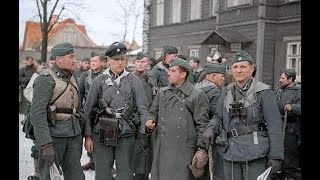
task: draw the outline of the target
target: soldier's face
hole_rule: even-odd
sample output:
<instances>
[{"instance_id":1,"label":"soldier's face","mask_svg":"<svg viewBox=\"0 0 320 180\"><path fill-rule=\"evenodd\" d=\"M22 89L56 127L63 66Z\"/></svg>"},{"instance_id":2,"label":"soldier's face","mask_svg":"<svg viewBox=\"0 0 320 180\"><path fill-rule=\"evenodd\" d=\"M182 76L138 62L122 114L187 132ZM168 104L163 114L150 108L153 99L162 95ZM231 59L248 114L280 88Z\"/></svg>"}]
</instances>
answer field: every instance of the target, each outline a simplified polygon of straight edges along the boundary
<instances>
[{"instance_id":1,"label":"soldier's face","mask_svg":"<svg viewBox=\"0 0 320 180\"><path fill-rule=\"evenodd\" d=\"M175 86L180 85L185 81L187 73L184 71L178 66L173 66L169 68L168 75L168 80L171 85Z\"/></svg>"},{"instance_id":2,"label":"soldier's face","mask_svg":"<svg viewBox=\"0 0 320 180\"><path fill-rule=\"evenodd\" d=\"M279 83L280 87L285 87L292 83L292 78L290 78L288 79L286 75L283 73L282 72L279 78Z\"/></svg>"},{"instance_id":3,"label":"soldier's face","mask_svg":"<svg viewBox=\"0 0 320 180\"><path fill-rule=\"evenodd\" d=\"M166 64L170 64L171 61L179 55L177 54L166 54L165 59L166 60L164 60Z\"/></svg>"},{"instance_id":4,"label":"soldier's face","mask_svg":"<svg viewBox=\"0 0 320 180\"><path fill-rule=\"evenodd\" d=\"M219 87L220 89L224 84L225 79L224 74L219 73L216 73L212 74L213 83Z\"/></svg>"},{"instance_id":5,"label":"soldier's face","mask_svg":"<svg viewBox=\"0 0 320 180\"><path fill-rule=\"evenodd\" d=\"M127 64L127 58L128 57L124 56L122 57L118 60L117 60L110 58L111 59L107 61L111 61L109 63L109 66L113 72L117 75L119 75L125 68Z\"/></svg>"},{"instance_id":6,"label":"soldier's face","mask_svg":"<svg viewBox=\"0 0 320 180\"><path fill-rule=\"evenodd\" d=\"M99 56L94 56L96 57L92 57L90 60L90 68L93 70L98 70L102 69L103 65L102 60L101 62Z\"/></svg>"},{"instance_id":7,"label":"soldier's face","mask_svg":"<svg viewBox=\"0 0 320 180\"><path fill-rule=\"evenodd\" d=\"M55 61L55 62L59 68L61 68L63 70L67 71L71 73L76 69L76 57L75 53L71 53L73 54L69 54L64 56L57 56L56 60Z\"/></svg>"},{"instance_id":8,"label":"soldier's face","mask_svg":"<svg viewBox=\"0 0 320 180\"><path fill-rule=\"evenodd\" d=\"M145 71L150 66L150 62L148 58L146 57L145 57L140 60L136 60L135 63L135 67L136 71L141 72Z\"/></svg>"},{"instance_id":9,"label":"soldier's face","mask_svg":"<svg viewBox=\"0 0 320 180\"><path fill-rule=\"evenodd\" d=\"M246 82L251 76L254 69L253 64L251 64L247 61L241 61L233 64L231 68L232 70L232 74L235 80L236 81L241 84L242 83Z\"/></svg>"}]
</instances>

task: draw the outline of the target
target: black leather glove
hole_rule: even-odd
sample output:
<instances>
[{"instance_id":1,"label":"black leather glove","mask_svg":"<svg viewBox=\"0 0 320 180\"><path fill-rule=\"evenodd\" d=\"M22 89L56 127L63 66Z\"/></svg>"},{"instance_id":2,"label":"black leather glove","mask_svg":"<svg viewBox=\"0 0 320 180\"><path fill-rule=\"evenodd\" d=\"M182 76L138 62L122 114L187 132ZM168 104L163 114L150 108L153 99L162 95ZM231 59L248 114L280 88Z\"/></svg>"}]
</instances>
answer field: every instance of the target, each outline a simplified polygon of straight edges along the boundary
<instances>
[{"instance_id":1,"label":"black leather glove","mask_svg":"<svg viewBox=\"0 0 320 180\"><path fill-rule=\"evenodd\" d=\"M40 149L41 149L41 158L47 162L49 166L49 167L53 164L54 160L54 150L53 143L47 143L49 144L42 145Z\"/></svg>"},{"instance_id":2,"label":"black leather glove","mask_svg":"<svg viewBox=\"0 0 320 180\"><path fill-rule=\"evenodd\" d=\"M215 142L217 145L222 146L227 146L228 144L228 140L227 135L224 129L221 129L220 132L219 136L216 137Z\"/></svg>"},{"instance_id":3,"label":"black leather glove","mask_svg":"<svg viewBox=\"0 0 320 180\"><path fill-rule=\"evenodd\" d=\"M206 149L208 150L210 146L211 144L212 146L215 137L214 130L210 127L208 127L204 132L202 135L201 140L204 144Z\"/></svg>"},{"instance_id":4,"label":"black leather glove","mask_svg":"<svg viewBox=\"0 0 320 180\"><path fill-rule=\"evenodd\" d=\"M268 167L271 166L272 166L271 173L272 174L276 173L278 173L276 172L281 170L281 160L273 159L269 159L268 162Z\"/></svg>"}]
</instances>

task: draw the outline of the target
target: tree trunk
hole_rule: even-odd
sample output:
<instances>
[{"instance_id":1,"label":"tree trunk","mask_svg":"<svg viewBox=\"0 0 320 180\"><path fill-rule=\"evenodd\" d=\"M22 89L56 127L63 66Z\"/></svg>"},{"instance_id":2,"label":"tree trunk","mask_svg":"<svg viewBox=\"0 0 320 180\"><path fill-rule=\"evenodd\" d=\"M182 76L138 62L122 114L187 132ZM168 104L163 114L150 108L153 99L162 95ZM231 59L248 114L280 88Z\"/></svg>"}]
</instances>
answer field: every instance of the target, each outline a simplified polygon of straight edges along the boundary
<instances>
[{"instance_id":1,"label":"tree trunk","mask_svg":"<svg viewBox=\"0 0 320 180\"><path fill-rule=\"evenodd\" d=\"M144 9L143 26L143 37L142 48L142 52L151 54L150 53L149 50L149 34L150 18L150 12L151 4L151 0L144 0Z\"/></svg>"}]
</instances>

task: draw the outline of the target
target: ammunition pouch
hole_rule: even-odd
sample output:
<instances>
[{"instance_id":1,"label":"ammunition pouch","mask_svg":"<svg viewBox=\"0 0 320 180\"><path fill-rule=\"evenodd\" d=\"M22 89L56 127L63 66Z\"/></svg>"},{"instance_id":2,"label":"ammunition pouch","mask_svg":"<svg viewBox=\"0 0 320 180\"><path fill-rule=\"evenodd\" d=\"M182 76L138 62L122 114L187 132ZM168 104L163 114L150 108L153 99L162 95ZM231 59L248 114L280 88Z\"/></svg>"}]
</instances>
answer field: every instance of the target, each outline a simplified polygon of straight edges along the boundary
<instances>
[{"instance_id":1,"label":"ammunition pouch","mask_svg":"<svg viewBox=\"0 0 320 180\"><path fill-rule=\"evenodd\" d=\"M99 122L98 120L99 126L99 133L100 143L107 146L116 146L117 144L117 140L119 133L119 119L115 118L105 117L99 117Z\"/></svg>"}]
</instances>

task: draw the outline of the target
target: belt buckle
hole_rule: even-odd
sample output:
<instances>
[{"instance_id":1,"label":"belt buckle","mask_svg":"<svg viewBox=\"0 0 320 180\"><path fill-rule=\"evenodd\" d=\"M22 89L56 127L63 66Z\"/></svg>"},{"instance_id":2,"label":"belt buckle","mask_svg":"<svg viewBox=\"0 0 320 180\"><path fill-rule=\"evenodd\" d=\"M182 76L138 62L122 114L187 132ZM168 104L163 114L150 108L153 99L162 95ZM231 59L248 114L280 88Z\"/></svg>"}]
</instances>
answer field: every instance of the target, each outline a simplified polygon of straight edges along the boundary
<instances>
[{"instance_id":1,"label":"belt buckle","mask_svg":"<svg viewBox=\"0 0 320 180\"><path fill-rule=\"evenodd\" d=\"M235 138L238 137L238 134L236 129L235 128L231 129L232 138L233 137Z\"/></svg>"}]
</instances>

